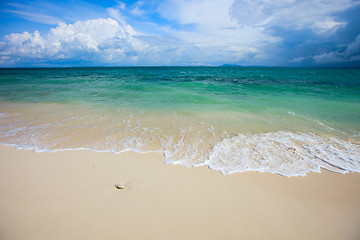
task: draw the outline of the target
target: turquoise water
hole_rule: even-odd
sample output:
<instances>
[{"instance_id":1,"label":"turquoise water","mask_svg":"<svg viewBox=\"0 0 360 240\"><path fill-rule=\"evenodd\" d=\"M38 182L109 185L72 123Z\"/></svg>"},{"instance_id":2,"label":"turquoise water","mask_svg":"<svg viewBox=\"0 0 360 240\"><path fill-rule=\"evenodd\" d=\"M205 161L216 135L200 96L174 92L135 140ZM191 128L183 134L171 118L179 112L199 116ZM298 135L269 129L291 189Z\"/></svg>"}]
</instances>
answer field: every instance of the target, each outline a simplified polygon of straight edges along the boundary
<instances>
[{"instance_id":1,"label":"turquoise water","mask_svg":"<svg viewBox=\"0 0 360 240\"><path fill-rule=\"evenodd\" d=\"M294 68L192 67L126 67L120 68L82 68L0 69L0 142L21 147L42 150L52 150L86 148L94 150L119 152L127 150L146 152L151 151L164 152L165 162L181 164L187 166L205 165L226 173L248 171L273 172L289 176L302 175L309 171L318 171L323 168L339 172L360 171L359 147L360 131L360 69Z\"/></svg>"}]
</instances>

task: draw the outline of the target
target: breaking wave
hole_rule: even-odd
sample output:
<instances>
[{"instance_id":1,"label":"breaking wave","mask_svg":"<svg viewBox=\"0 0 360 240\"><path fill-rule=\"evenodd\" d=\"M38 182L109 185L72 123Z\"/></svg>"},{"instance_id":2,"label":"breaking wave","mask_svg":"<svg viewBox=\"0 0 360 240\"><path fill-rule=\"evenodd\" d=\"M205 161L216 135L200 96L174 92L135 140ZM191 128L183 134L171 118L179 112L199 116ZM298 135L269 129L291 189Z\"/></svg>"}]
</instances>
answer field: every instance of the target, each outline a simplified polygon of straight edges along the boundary
<instances>
[{"instance_id":1,"label":"breaking wave","mask_svg":"<svg viewBox=\"0 0 360 240\"><path fill-rule=\"evenodd\" d=\"M320 172L321 168L340 173L355 172L360 172L360 147L359 143L344 140L333 137L324 137L311 134L283 132L279 132L248 135L241 134L231 138L224 139L216 144L213 148L208 159L205 163L209 167L220 171L224 174L228 174L236 172L253 171L262 172L277 173L286 176L304 176L308 172Z\"/></svg>"}]
</instances>

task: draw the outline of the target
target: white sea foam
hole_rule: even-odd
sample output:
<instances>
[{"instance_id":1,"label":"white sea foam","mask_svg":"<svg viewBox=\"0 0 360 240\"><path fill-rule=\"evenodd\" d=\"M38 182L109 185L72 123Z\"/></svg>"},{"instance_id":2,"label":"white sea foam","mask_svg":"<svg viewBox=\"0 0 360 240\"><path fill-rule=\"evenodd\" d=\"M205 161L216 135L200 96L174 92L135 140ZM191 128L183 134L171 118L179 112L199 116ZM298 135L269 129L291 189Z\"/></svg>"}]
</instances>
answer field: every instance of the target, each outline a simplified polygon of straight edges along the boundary
<instances>
[{"instance_id":1,"label":"white sea foam","mask_svg":"<svg viewBox=\"0 0 360 240\"><path fill-rule=\"evenodd\" d=\"M296 133L279 131L278 132L251 134L239 134L235 136L223 139L213 144L207 139L200 138L199 136L192 138L184 135L167 137L162 136L160 140L162 149L152 150L146 146L157 139L146 140L139 137L125 138L118 142L103 146L99 148L89 147L50 149L43 147L36 138L28 139L26 144L1 144L14 146L23 149L31 149L37 152L50 151L48 152L73 150L89 150L99 152L109 152L118 153L129 151L142 153L153 152L164 152L164 163L173 164L178 164L184 166L201 166L205 165L214 170L218 170L224 174L229 174L237 172L253 171L262 172L275 173L290 177L291 176L305 176L307 172L320 172L321 168L340 173L355 172L360 172L360 146L358 142L352 142L333 137L326 137L308 133Z\"/></svg>"},{"instance_id":2,"label":"white sea foam","mask_svg":"<svg viewBox=\"0 0 360 240\"><path fill-rule=\"evenodd\" d=\"M360 146L356 143L339 139L334 137L323 137L312 134L284 132L280 131L278 132L249 135L240 134L234 137L225 139L217 143L213 148L208 159L204 164L225 174L237 172L251 171L277 173L286 176L304 176L308 171L319 172L321 168L341 173L352 172L360 172Z\"/></svg>"}]
</instances>

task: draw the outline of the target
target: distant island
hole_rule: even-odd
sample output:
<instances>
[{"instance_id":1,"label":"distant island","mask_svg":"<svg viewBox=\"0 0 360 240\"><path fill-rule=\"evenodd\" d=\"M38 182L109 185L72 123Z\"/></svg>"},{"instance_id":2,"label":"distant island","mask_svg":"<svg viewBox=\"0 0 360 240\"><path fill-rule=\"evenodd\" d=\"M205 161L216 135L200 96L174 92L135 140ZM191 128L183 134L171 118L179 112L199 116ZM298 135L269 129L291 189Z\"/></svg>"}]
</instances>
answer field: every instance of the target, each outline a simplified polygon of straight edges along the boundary
<instances>
[{"instance_id":1,"label":"distant island","mask_svg":"<svg viewBox=\"0 0 360 240\"><path fill-rule=\"evenodd\" d=\"M220 67L244 67L242 65L232 64L224 64L222 65L218 66Z\"/></svg>"},{"instance_id":2,"label":"distant island","mask_svg":"<svg viewBox=\"0 0 360 240\"><path fill-rule=\"evenodd\" d=\"M268 67L270 66L256 65L249 65L245 66L236 64L224 64L219 66L220 67Z\"/></svg>"}]
</instances>

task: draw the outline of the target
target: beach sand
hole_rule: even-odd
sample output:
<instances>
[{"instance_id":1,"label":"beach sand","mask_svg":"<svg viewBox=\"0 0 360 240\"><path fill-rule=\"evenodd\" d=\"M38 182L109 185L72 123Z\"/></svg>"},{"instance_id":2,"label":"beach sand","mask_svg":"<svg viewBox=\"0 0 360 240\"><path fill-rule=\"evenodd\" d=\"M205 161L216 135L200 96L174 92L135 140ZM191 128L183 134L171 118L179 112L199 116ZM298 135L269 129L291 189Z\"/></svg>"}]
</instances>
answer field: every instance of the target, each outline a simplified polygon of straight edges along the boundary
<instances>
[{"instance_id":1,"label":"beach sand","mask_svg":"<svg viewBox=\"0 0 360 240\"><path fill-rule=\"evenodd\" d=\"M162 153L142 153L125 152L120 154L100 153L82 150L72 151L35 153L29 150L18 150L12 147L0 146L0 240L59 239L75 240L90 239L187 239L331 239L360 239L360 174L340 174L324 171L320 173L311 173L304 177L293 177L289 178L273 174L251 172L222 175L205 167L187 168L176 165L167 165L162 162ZM119 181L125 183L125 189L119 190L114 187Z\"/></svg>"}]
</instances>

